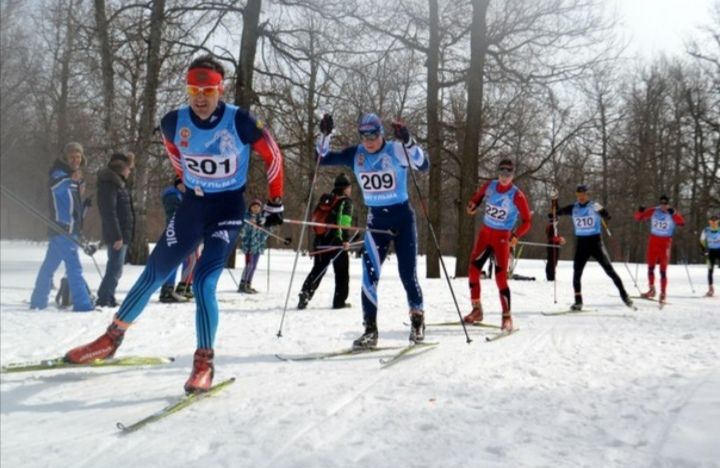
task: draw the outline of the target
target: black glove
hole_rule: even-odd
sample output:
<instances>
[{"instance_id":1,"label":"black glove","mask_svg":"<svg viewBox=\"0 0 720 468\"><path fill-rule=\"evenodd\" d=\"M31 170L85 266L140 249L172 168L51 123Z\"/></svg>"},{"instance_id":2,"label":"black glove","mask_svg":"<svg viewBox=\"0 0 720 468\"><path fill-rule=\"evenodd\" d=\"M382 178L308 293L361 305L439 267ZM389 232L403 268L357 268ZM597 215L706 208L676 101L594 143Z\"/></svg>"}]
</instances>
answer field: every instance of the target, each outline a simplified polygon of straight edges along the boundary
<instances>
[{"instance_id":1,"label":"black glove","mask_svg":"<svg viewBox=\"0 0 720 468\"><path fill-rule=\"evenodd\" d=\"M641 205L641 206L638 207L638 212L642 212L641 213L645 211L645 207Z\"/></svg>"},{"instance_id":2,"label":"black glove","mask_svg":"<svg viewBox=\"0 0 720 468\"><path fill-rule=\"evenodd\" d=\"M283 209L282 199L276 198L271 201L268 201L265 205L263 209L261 220L261 224L267 227L283 224L283 215L284 207Z\"/></svg>"},{"instance_id":3,"label":"black glove","mask_svg":"<svg viewBox=\"0 0 720 468\"><path fill-rule=\"evenodd\" d=\"M394 131L395 138L401 141L406 145L410 142L411 136L409 130L401 120L396 120L391 123Z\"/></svg>"},{"instance_id":4,"label":"black glove","mask_svg":"<svg viewBox=\"0 0 720 468\"><path fill-rule=\"evenodd\" d=\"M668 214L673 215L675 213L675 209L673 208L669 208L668 210Z\"/></svg>"},{"instance_id":5,"label":"black glove","mask_svg":"<svg viewBox=\"0 0 720 468\"><path fill-rule=\"evenodd\" d=\"M92 205L92 199L90 198L86 198L83 202L83 207L88 208L90 208Z\"/></svg>"},{"instance_id":6,"label":"black glove","mask_svg":"<svg viewBox=\"0 0 720 468\"><path fill-rule=\"evenodd\" d=\"M83 250L87 255L92 257L95 254L98 249L96 244L93 244L88 242L83 246Z\"/></svg>"},{"instance_id":7,"label":"black glove","mask_svg":"<svg viewBox=\"0 0 720 468\"><path fill-rule=\"evenodd\" d=\"M330 135L334 128L334 124L333 119L331 114L325 114L320 121L319 124L320 131L325 135Z\"/></svg>"}]
</instances>

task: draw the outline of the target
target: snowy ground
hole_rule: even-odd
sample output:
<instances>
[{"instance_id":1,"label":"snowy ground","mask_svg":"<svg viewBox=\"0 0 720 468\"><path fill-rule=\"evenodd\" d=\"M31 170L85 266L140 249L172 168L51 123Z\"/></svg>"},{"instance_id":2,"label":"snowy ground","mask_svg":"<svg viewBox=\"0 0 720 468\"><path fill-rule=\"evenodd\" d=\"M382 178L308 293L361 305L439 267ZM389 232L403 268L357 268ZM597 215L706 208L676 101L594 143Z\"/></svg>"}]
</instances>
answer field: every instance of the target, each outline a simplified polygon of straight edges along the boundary
<instances>
[{"instance_id":1,"label":"snowy ground","mask_svg":"<svg viewBox=\"0 0 720 468\"><path fill-rule=\"evenodd\" d=\"M704 298L706 269L698 264L689 268L696 292L692 292L683 266L670 267L670 305L660 312L653 303L636 301L640 309L634 313L622 305L612 284L597 264L588 265L584 279L585 303L599 311L583 315L550 317L539 312L565 309L572 299L570 262L560 262L557 305L553 303L553 285L544 281L543 261L521 260L515 273L538 277L538 281L512 281L514 319L521 332L494 343L485 343L481 329L470 329L473 342L467 345L460 328L428 328L428 340L441 342L434 350L381 370L377 354L311 362L280 362L273 354L332 350L345 347L362 331L359 303L360 263L354 259L351 265L351 310L331 311L332 275L326 278L307 310L294 311L299 287L310 266L309 258L301 256L281 340L276 338L293 260L291 252L272 251L272 294L265 293L267 257L262 257L254 286L263 293L245 298L235 293L231 277L225 272L220 281L221 321L216 347L216 381L235 375L238 381L220 394L129 436L119 436L115 422L131 423L174 401L181 394L195 347L193 306L152 303L127 335L118 355L175 355L176 362L162 368L71 370L1 375L0 460L2 467L208 466L225 467L720 467L720 298ZM2 364L53 357L100 334L111 320L112 310L82 314L53 310L34 312L26 310L34 278L44 253L44 244L0 242L0 346ZM406 307L394 256L385 265L380 288L380 344L404 345L408 334ZM419 261L428 322L457 318L445 280L424 280L424 261ZM499 323L497 291L493 280L482 280L487 321ZM118 292L123 298L141 269L128 266ZM469 299L465 278L452 283L465 313ZM100 279L88 257L83 258L87 280L95 291ZM615 264L629 291L637 293L623 264Z\"/></svg>"}]
</instances>

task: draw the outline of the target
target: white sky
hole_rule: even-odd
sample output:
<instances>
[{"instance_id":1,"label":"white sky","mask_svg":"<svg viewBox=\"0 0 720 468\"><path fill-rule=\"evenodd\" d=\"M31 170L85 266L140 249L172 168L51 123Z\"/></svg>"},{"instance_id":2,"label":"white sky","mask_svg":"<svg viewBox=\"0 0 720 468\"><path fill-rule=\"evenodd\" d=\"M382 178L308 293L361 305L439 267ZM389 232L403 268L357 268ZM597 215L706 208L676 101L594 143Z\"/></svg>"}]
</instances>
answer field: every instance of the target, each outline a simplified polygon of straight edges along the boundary
<instances>
[{"instance_id":1,"label":"white sky","mask_svg":"<svg viewBox=\"0 0 720 468\"><path fill-rule=\"evenodd\" d=\"M690 36L699 37L697 27L701 25L708 25L710 21L709 13L714 0L609 0L617 9L624 26L624 31L630 41L628 52L650 58L665 52L667 56L682 54L684 50L684 43Z\"/></svg>"}]
</instances>

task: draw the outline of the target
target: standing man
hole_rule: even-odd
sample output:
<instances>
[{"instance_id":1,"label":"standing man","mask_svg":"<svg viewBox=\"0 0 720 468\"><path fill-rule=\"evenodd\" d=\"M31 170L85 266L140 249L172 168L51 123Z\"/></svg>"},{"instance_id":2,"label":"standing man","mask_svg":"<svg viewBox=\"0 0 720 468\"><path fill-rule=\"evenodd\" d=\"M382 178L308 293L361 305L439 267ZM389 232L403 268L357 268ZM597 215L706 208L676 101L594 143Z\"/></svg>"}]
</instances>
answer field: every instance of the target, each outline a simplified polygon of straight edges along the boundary
<instances>
[{"instance_id":1,"label":"standing man","mask_svg":"<svg viewBox=\"0 0 720 468\"><path fill-rule=\"evenodd\" d=\"M162 118L161 129L165 146L177 175L183 178L187 191L173 219L166 228L149 257L145 269L126 297L106 332L93 342L75 348L66 353L65 358L70 363L84 363L113 356L123 339L126 330L139 316L152 295L179 264L202 240L204 249L197 266L193 286L196 303L196 328L197 342L192 371L184 387L187 393L206 392L211 386L214 373L214 344L219 315L215 288L226 259L233 247L243 220L245 187L251 148L263 158L267 174L270 201L265 205L265 227L282 223L283 157L269 131L247 111L222 101L224 68L213 56L205 55L193 60L185 77L189 105L170 112Z\"/></svg>"},{"instance_id":2,"label":"standing man","mask_svg":"<svg viewBox=\"0 0 720 468\"><path fill-rule=\"evenodd\" d=\"M382 266L392 240L397 255L399 273L406 293L411 324L410 341L417 342L423 341L425 329L422 292L417 279L416 265L417 247L417 233L414 212L408 199L407 180L409 170L427 171L429 167L429 161L415 142L406 126L400 121L394 121L393 126L396 140L388 142L384 139L384 130L382 122L378 116L371 113L362 116L357 123L361 144L348 147L339 152L330 152L330 138L334 125L331 115L326 114L320 122L321 134L318 139L317 152L321 159L320 165L340 165L352 168L363 194L364 200L369 209L367 220L367 228L392 231L388 234L367 231L364 237L362 303L365 331L353 344L353 349L370 349L376 347L378 339L377 316L378 299L377 290Z\"/></svg>"},{"instance_id":3,"label":"standing man","mask_svg":"<svg viewBox=\"0 0 720 468\"><path fill-rule=\"evenodd\" d=\"M313 246L315 251L322 251L314 255L314 262L313 267L304 282L299 296L298 309L305 309L313 296L331 262L333 266L335 278L335 290L333 300L333 309L339 309L347 307L346 300L349 293L349 259L348 250L352 235L349 229L314 226L315 236ZM353 205L350 197L352 189L351 181L342 173L335 178L333 191L329 194L323 194L315 213L321 214L320 218L313 217L313 221L337 225L348 228L352 225L352 217ZM328 250L328 247L339 247L340 250Z\"/></svg>"},{"instance_id":4,"label":"standing man","mask_svg":"<svg viewBox=\"0 0 720 468\"><path fill-rule=\"evenodd\" d=\"M38 273L30 302L30 309L42 310L47 308L53 275L62 262L65 266L74 312L85 312L94 310L94 305L82 273L82 268L78 253L78 245L69 238L79 238L82 224L83 206L81 199L81 192L84 188L80 167L84 162L84 154L82 144L75 142L65 144L62 157L56 159L49 173L49 199L50 219L68 236L59 234L55 230L49 229L49 243L45 258Z\"/></svg>"},{"instance_id":5,"label":"standing man","mask_svg":"<svg viewBox=\"0 0 720 468\"><path fill-rule=\"evenodd\" d=\"M710 297L714 296L713 277L713 272L715 264L720 265L720 233L719 222L720 218L716 215L712 215L708 221L708 225L701 233L700 241L703 252L707 257L708 271L708 290L705 296Z\"/></svg>"},{"instance_id":6,"label":"standing man","mask_svg":"<svg viewBox=\"0 0 720 468\"><path fill-rule=\"evenodd\" d=\"M531 214L527 200L523 192L513 184L514 165L511 159L502 159L498 166L498 178L487 182L481 186L467 203L466 213L473 217L481 203L485 202L483 226L478 235L471 255L468 271L472 310L463 320L467 323L474 323L483 321L483 312L481 301L480 275L485 261L493 254L495 261L495 279L499 292L502 311L501 329L508 332L513 330L511 311L511 295L507 281L510 253L510 249L516 246L519 238L525 235L531 227ZM519 216L520 226L514 228Z\"/></svg>"},{"instance_id":7,"label":"standing man","mask_svg":"<svg viewBox=\"0 0 720 468\"><path fill-rule=\"evenodd\" d=\"M654 283L654 265L659 264L661 290L659 300L662 305L666 302L667 270L672 242L672 237L676 226L685 226L684 217L669 205L669 198L665 195L661 195L658 206L646 209L641 205L633 216L636 221L650 220L650 235L646 253L646 258L648 265L648 280L649 290L640 296L647 299L653 298L656 294Z\"/></svg>"},{"instance_id":8,"label":"standing man","mask_svg":"<svg viewBox=\"0 0 720 468\"><path fill-rule=\"evenodd\" d=\"M255 294L259 292L252 287L252 283L258 262L266 247L266 242L269 235L268 233L253 226L248 223L252 223L258 226L263 223L262 216L262 210L263 204L260 199L253 199L244 218L244 222L241 228L240 235L240 246L241 250L245 255L245 265L242 274L241 281L238 288L238 293Z\"/></svg>"},{"instance_id":9,"label":"standing man","mask_svg":"<svg viewBox=\"0 0 720 468\"><path fill-rule=\"evenodd\" d=\"M581 288L581 277L586 264L591 257L596 259L608 276L612 279L620 294L622 301L629 307L633 306L632 301L627 293L621 280L613 268L603 242L601 233L603 220L609 220L610 216L606 209L596 202L590 200L588 193L590 188L585 184L579 184L576 189L576 203L557 209L557 216L572 215L574 230L576 237L576 245L573 266L573 284L575 296L575 303L571 306L571 310L582 310L583 302ZM554 191L552 195L553 201L557 204L558 192Z\"/></svg>"},{"instance_id":10,"label":"standing man","mask_svg":"<svg viewBox=\"0 0 720 468\"><path fill-rule=\"evenodd\" d=\"M131 196L127 183L134 165L134 158L122 153L114 153L108 165L97 173L97 196L98 208L101 219L103 240L107 247L108 260L105 273L98 291L98 298L97 305L105 307L115 307L119 305L115 296L116 288L121 277L128 247L132 239L134 224L134 213L132 205Z\"/></svg>"}]
</instances>

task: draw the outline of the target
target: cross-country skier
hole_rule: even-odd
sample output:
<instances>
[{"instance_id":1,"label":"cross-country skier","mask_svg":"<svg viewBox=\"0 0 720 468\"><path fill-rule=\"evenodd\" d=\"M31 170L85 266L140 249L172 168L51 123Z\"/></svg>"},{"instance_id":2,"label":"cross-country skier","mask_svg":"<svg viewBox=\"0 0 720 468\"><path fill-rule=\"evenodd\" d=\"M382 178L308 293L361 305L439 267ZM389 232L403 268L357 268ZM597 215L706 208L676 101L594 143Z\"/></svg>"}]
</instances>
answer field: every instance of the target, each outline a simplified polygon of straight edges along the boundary
<instances>
[{"instance_id":1,"label":"cross-country skier","mask_svg":"<svg viewBox=\"0 0 720 468\"><path fill-rule=\"evenodd\" d=\"M191 375L185 384L186 393L206 392L211 386L214 372L213 349L219 316L216 294L216 285L228 255L234 246L244 215L244 193L251 148L263 158L267 174L270 201L265 204L265 227L282 223L283 157L269 131L247 111L222 101L224 69L214 57L206 55L191 61L186 77L189 105L170 112L162 118L161 126L164 143L177 175L182 177L187 190L173 220L166 228L148 259L145 269L126 297L106 332L93 342L70 350L65 357L70 363L84 363L113 356L123 339L126 330L139 316L152 295L179 264L202 240L204 249L196 268L193 287L196 304L196 323L197 343Z\"/></svg>"},{"instance_id":2,"label":"cross-country skier","mask_svg":"<svg viewBox=\"0 0 720 468\"><path fill-rule=\"evenodd\" d=\"M305 309L312 298L331 262L332 262L335 280L335 288L332 309L340 309L349 306L346 302L349 292L349 243L353 234L349 229L338 229L315 226L314 230L315 234L313 246L317 252L328 246L335 246L341 250L327 250L313 255L313 267L304 282L299 296L298 309ZM314 221L348 227L352 225L353 204L351 197L352 185L350 179L343 174L339 174L335 179L332 192L322 196L313 217ZM323 219L314 219L318 212Z\"/></svg>"},{"instance_id":3,"label":"cross-country skier","mask_svg":"<svg viewBox=\"0 0 720 468\"><path fill-rule=\"evenodd\" d=\"M483 221L484 225L478 234L470 258L468 271L472 310L463 320L467 323L481 322L483 318L480 281L481 272L485 261L492 255L495 260L495 279L499 292L502 311L501 329L510 332L513 328L511 309L511 295L507 280L510 254L510 249L516 246L519 238L525 235L531 227L531 215L527 199L523 192L512 183L514 174L514 165L511 159L502 159L498 166L498 178L486 182L479 188L466 205L466 213L471 216L475 215L481 203L485 204ZM520 225L515 227L519 216Z\"/></svg>"},{"instance_id":4,"label":"cross-country skier","mask_svg":"<svg viewBox=\"0 0 720 468\"><path fill-rule=\"evenodd\" d=\"M654 282L655 277L654 273L655 265L659 263L660 279L660 291L659 302L664 304L666 300L667 278L667 271L673 234L676 226L685 226L685 221L683 216L670 206L669 199L666 195L661 195L659 199L659 206L647 209L643 206L639 206L637 212L633 215L636 221L650 220L650 234L646 254L646 258L648 266L648 280L649 290L640 295L644 298L653 298L656 294Z\"/></svg>"},{"instance_id":5,"label":"cross-country skier","mask_svg":"<svg viewBox=\"0 0 720 468\"><path fill-rule=\"evenodd\" d=\"M575 303L571 306L571 310L582 310L583 302L581 288L581 277L586 264L591 257L596 259L606 273L613 281L618 290L623 301L628 307L632 307L632 301L627 293L621 280L613 268L603 242L601 233L603 220L609 220L610 216L606 209L598 203L591 200L588 195L589 187L585 184L578 184L576 190L577 202L557 209L556 214L560 216L567 215L572 216L574 231L576 238L576 243L573 266L573 286L575 294ZM555 190L552 195L553 203L557 203L559 193Z\"/></svg>"},{"instance_id":6,"label":"cross-country skier","mask_svg":"<svg viewBox=\"0 0 720 468\"><path fill-rule=\"evenodd\" d=\"M416 342L423 341L425 329L422 292L416 273L417 237L415 215L408 198L407 184L408 170L426 171L429 167L429 161L411 136L407 127L400 121L392 122L396 141L385 141L383 123L377 115L370 113L362 116L357 123L361 144L348 147L339 152L329 151L330 136L334 126L331 115L326 114L319 124L322 134L318 138L317 151L321 159L320 165L340 165L352 168L368 208L367 226L373 229L393 231L392 234L366 232L364 239L363 263L362 302L365 332L352 343L355 349L375 348L378 340L377 316L378 302L377 290L382 266L392 241L397 255L399 273L406 293L411 324L410 340Z\"/></svg>"},{"instance_id":7,"label":"cross-country skier","mask_svg":"<svg viewBox=\"0 0 720 468\"><path fill-rule=\"evenodd\" d=\"M714 296L713 277L713 272L715 264L720 265L720 230L719 226L720 218L716 215L712 215L708 221L708 225L701 233L700 241L703 252L707 257L708 273L708 290L705 296L710 297Z\"/></svg>"}]
</instances>

